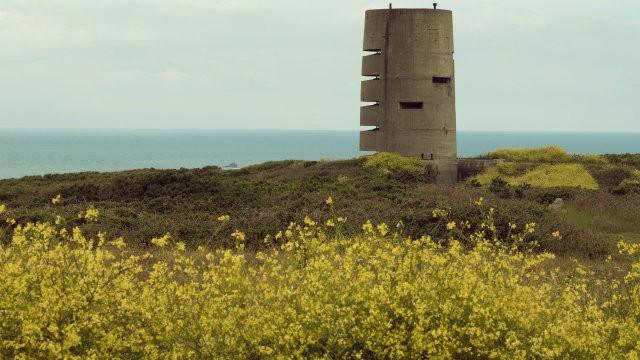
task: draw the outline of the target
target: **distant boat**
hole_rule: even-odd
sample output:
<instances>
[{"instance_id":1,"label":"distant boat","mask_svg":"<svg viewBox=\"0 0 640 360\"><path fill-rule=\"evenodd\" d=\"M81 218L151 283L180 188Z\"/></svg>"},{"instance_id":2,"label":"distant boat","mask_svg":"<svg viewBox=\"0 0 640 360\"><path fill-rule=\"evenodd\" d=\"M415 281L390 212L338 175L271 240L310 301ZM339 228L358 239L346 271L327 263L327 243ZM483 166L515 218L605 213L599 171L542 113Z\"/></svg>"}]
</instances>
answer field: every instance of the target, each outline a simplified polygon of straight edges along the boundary
<instances>
[{"instance_id":1,"label":"distant boat","mask_svg":"<svg viewBox=\"0 0 640 360\"><path fill-rule=\"evenodd\" d=\"M233 162L225 166L224 167L224 168L235 169L239 168L238 167L238 164L234 162Z\"/></svg>"}]
</instances>

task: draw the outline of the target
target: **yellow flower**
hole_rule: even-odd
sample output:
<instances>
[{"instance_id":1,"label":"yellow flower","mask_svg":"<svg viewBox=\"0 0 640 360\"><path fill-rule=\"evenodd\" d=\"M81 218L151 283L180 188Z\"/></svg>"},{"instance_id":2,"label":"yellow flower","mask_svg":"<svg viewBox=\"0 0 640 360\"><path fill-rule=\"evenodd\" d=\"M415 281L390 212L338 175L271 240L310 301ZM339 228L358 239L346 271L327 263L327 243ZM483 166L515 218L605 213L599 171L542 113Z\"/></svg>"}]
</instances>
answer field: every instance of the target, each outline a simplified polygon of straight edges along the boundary
<instances>
[{"instance_id":1,"label":"yellow flower","mask_svg":"<svg viewBox=\"0 0 640 360\"><path fill-rule=\"evenodd\" d=\"M476 201L475 200L475 205L480 206L483 204L484 199L485 198L481 197Z\"/></svg>"},{"instance_id":2,"label":"yellow flower","mask_svg":"<svg viewBox=\"0 0 640 360\"><path fill-rule=\"evenodd\" d=\"M6 210L6 205L2 204L0 204L0 214L4 213Z\"/></svg>"},{"instance_id":3,"label":"yellow flower","mask_svg":"<svg viewBox=\"0 0 640 360\"><path fill-rule=\"evenodd\" d=\"M373 233L373 225L370 220L366 220L368 221L366 223L362 225L362 230L367 233Z\"/></svg>"},{"instance_id":4,"label":"yellow flower","mask_svg":"<svg viewBox=\"0 0 640 360\"><path fill-rule=\"evenodd\" d=\"M222 215L217 218L217 219L219 222L223 222L224 223L230 221L230 219L231 219L229 215Z\"/></svg>"},{"instance_id":5,"label":"yellow flower","mask_svg":"<svg viewBox=\"0 0 640 360\"><path fill-rule=\"evenodd\" d=\"M446 226L447 230L454 230L452 229L456 228L456 222L449 222Z\"/></svg>"},{"instance_id":6,"label":"yellow flower","mask_svg":"<svg viewBox=\"0 0 640 360\"><path fill-rule=\"evenodd\" d=\"M434 209L432 212L433 219L434 218L444 218L448 215L447 211L440 209Z\"/></svg>"},{"instance_id":7,"label":"yellow flower","mask_svg":"<svg viewBox=\"0 0 640 360\"><path fill-rule=\"evenodd\" d=\"M562 239L562 235L561 235L560 231L556 231L551 234L552 236L553 237L557 239Z\"/></svg>"},{"instance_id":8,"label":"yellow flower","mask_svg":"<svg viewBox=\"0 0 640 360\"><path fill-rule=\"evenodd\" d=\"M536 223L529 223L525 225L525 232L530 234L535 232Z\"/></svg>"},{"instance_id":9,"label":"yellow flower","mask_svg":"<svg viewBox=\"0 0 640 360\"><path fill-rule=\"evenodd\" d=\"M335 227L335 223L333 219L330 219L326 221L326 226L329 227Z\"/></svg>"},{"instance_id":10,"label":"yellow flower","mask_svg":"<svg viewBox=\"0 0 640 360\"><path fill-rule=\"evenodd\" d=\"M332 206L333 205L333 201L332 197L328 197L325 201L325 204L329 206Z\"/></svg>"},{"instance_id":11,"label":"yellow flower","mask_svg":"<svg viewBox=\"0 0 640 360\"><path fill-rule=\"evenodd\" d=\"M96 222L98 219L99 215L99 211L95 208L92 205L90 208L86 210L86 212L80 217L82 217L88 221Z\"/></svg>"},{"instance_id":12,"label":"yellow flower","mask_svg":"<svg viewBox=\"0 0 640 360\"><path fill-rule=\"evenodd\" d=\"M309 216L305 216L304 221L305 224L311 227L315 226L316 224L316 222L312 220Z\"/></svg>"},{"instance_id":13,"label":"yellow flower","mask_svg":"<svg viewBox=\"0 0 640 360\"><path fill-rule=\"evenodd\" d=\"M260 354L265 355L270 355L273 353L273 349L267 346L259 346L258 349L260 353Z\"/></svg>"},{"instance_id":14,"label":"yellow flower","mask_svg":"<svg viewBox=\"0 0 640 360\"><path fill-rule=\"evenodd\" d=\"M245 241L246 237L246 235L242 232L238 230L235 230L231 235L234 239L240 242L241 242Z\"/></svg>"},{"instance_id":15,"label":"yellow flower","mask_svg":"<svg viewBox=\"0 0 640 360\"><path fill-rule=\"evenodd\" d=\"M176 249L179 251L184 251L186 250L186 246L184 242L177 242L175 245Z\"/></svg>"},{"instance_id":16,"label":"yellow flower","mask_svg":"<svg viewBox=\"0 0 640 360\"><path fill-rule=\"evenodd\" d=\"M62 202L62 198L60 194L59 194L55 196L51 201L53 205L57 205L61 203Z\"/></svg>"},{"instance_id":17,"label":"yellow flower","mask_svg":"<svg viewBox=\"0 0 640 360\"><path fill-rule=\"evenodd\" d=\"M377 229L381 236L385 236L389 233L389 229L387 225L384 223L380 223L382 224L377 225Z\"/></svg>"},{"instance_id":18,"label":"yellow flower","mask_svg":"<svg viewBox=\"0 0 640 360\"><path fill-rule=\"evenodd\" d=\"M117 239L112 241L109 243L118 249L121 249L125 247L126 247L126 243L123 238L119 238Z\"/></svg>"},{"instance_id":19,"label":"yellow flower","mask_svg":"<svg viewBox=\"0 0 640 360\"><path fill-rule=\"evenodd\" d=\"M159 238L153 238L151 241L152 244L159 247L165 247L169 243L171 239L171 235L168 233L165 234L165 235Z\"/></svg>"},{"instance_id":20,"label":"yellow flower","mask_svg":"<svg viewBox=\"0 0 640 360\"><path fill-rule=\"evenodd\" d=\"M336 219L338 223L345 223L347 220L347 218L345 217L339 217Z\"/></svg>"}]
</instances>

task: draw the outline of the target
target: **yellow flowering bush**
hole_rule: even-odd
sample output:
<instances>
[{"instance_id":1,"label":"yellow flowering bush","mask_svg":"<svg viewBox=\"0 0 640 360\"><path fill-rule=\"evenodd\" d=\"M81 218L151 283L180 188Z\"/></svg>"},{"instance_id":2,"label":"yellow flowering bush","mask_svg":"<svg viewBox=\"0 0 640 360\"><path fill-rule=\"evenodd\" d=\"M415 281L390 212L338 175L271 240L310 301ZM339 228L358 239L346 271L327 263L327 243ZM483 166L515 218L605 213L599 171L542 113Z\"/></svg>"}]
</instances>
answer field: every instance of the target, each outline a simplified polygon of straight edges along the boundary
<instances>
[{"instance_id":1,"label":"yellow flowering bush","mask_svg":"<svg viewBox=\"0 0 640 360\"><path fill-rule=\"evenodd\" d=\"M505 180L511 185L517 186L527 184L536 187L544 188L559 187L580 187L587 189L595 190L599 189L599 184L587 170L583 165L574 163L552 164L542 164L520 175L515 174L507 165L516 163L503 163L506 164L488 168L483 173L473 178L483 185L489 185L494 178L499 177Z\"/></svg>"},{"instance_id":2,"label":"yellow flowering bush","mask_svg":"<svg viewBox=\"0 0 640 360\"><path fill-rule=\"evenodd\" d=\"M146 251L127 247L123 239L109 240L104 233L90 239L78 229L68 229L53 222L11 225L12 242L0 246L0 358L178 358L183 359L292 358L480 358L493 359L556 358L587 359L638 358L640 350L640 246L621 242L620 250L636 259L627 275L612 284L602 299L592 294L586 272L579 265L571 276L550 269L547 263L554 255L519 249L511 244L536 230L533 223L520 227L524 231L510 233L511 241L506 243L497 238L490 209L483 223L468 234L469 224L447 222L446 212L434 211L449 227L451 238L447 245L438 244L427 236L415 240L402 235L400 222L393 231L385 224L366 223L360 236L343 237L332 227L308 217L300 224L294 223L274 237L269 251L253 252L243 247L244 233L234 231L235 248L186 250L184 243L174 243L169 233L152 241L155 247ZM463 246L459 239L473 243L470 248ZM332 218L334 225L347 220Z\"/></svg>"},{"instance_id":3,"label":"yellow flowering bush","mask_svg":"<svg viewBox=\"0 0 640 360\"><path fill-rule=\"evenodd\" d=\"M364 168L372 169L381 174L387 176L392 176L400 178L415 179L425 178L427 171L426 167L419 158L407 157L391 153L380 152L366 158L363 165Z\"/></svg>"}]
</instances>

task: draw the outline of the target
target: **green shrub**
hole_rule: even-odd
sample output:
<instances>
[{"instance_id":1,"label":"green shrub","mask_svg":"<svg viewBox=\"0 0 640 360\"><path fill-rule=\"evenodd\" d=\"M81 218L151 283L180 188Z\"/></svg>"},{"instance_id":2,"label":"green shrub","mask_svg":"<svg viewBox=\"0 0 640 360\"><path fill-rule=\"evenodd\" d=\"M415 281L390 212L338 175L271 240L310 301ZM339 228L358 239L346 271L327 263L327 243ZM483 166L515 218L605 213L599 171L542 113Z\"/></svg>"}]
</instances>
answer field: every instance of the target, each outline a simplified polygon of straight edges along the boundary
<instances>
[{"instance_id":1,"label":"green shrub","mask_svg":"<svg viewBox=\"0 0 640 360\"><path fill-rule=\"evenodd\" d=\"M566 201L574 199L577 196L585 192L585 190L573 187L555 187L551 188L532 188L527 191L525 198L542 204L551 204L555 199L560 198Z\"/></svg>"},{"instance_id":2,"label":"green shrub","mask_svg":"<svg viewBox=\"0 0 640 360\"><path fill-rule=\"evenodd\" d=\"M507 176L512 176L517 174L518 172L517 164L513 162L508 162L504 161L506 162L501 162L496 165L497 169L498 170L500 174Z\"/></svg>"},{"instance_id":3,"label":"green shrub","mask_svg":"<svg viewBox=\"0 0 640 360\"><path fill-rule=\"evenodd\" d=\"M513 148L499 149L481 156L485 158L498 159L503 159L508 161L523 162L564 162L571 159L571 155L561 147L553 145L554 146L549 146L537 148Z\"/></svg>"},{"instance_id":4,"label":"green shrub","mask_svg":"<svg viewBox=\"0 0 640 360\"><path fill-rule=\"evenodd\" d=\"M601 156L605 157L612 164L619 165L623 165L636 167L640 167L640 154L632 154L628 153L626 154L606 154Z\"/></svg>"},{"instance_id":5,"label":"green shrub","mask_svg":"<svg viewBox=\"0 0 640 360\"><path fill-rule=\"evenodd\" d=\"M525 184L529 184L534 187L580 187L595 190L599 188L598 184L588 171L581 164L558 164L556 165L542 165L522 176L512 179L511 183L515 185Z\"/></svg>"},{"instance_id":6,"label":"green shrub","mask_svg":"<svg viewBox=\"0 0 640 360\"><path fill-rule=\"evenodd\" d=\"M426 167L419 158L406 157L390 153L381 152L374 155L367 157L364 163L364 168L372 169L383 175L401 179L414 179L412 180L424 179L427 173Z\"/></svg>"},{"instance_id":7,"label":"green shrub","mask_svg":"<svg viewBox=\"0 0 640 360\"><path fill-rule=\"evenodd\" d=\"M633 177L633 171L625 167L608 165L603 166L593 165L588 165L588 169L592 176L596 179L599 184L603 187L611 188L620 185L622 181Z\"/></svg>"},{"instance_id":8,"label":"green shrub","mask_svg":"<svg viewBox=\"0 0 640 360\"><path fill-rule=\"evenodd\" d=\"M485 170L480 174L471 178L466 182L470 183L475 181L480 184L485 186L491 184L494 179L499 178L503 178L505 175L501 174L497 166L493 166Z\"/></svg>"},{"instance_id":9,"label":"green shrub","mask_svg":"<svg viewBox=\"0 0 640 360\"><path fill-rule=\"evenodd\" d=\"M606 157L602 155L590 154L585 154L583 155L573 155L572 158L573 161L584 164L599 165L608 165L609 161Z\"/></svg>"},{"instance_id":10,"label":"green shrub","mask_svg":"<svg viewBox=\"0 0 640 360\"><path fill-rule=\"evenodd\" d=\"M615 194L622 195L630 193L640 193L640 180L632 179L627 179L622 181L618 187L614 188L612 192Z\"/></svg>"},{"instance_id":11,"label":"green shrub","mask_svg":"<svg viewBox=\"0 0 640 360\"><path fill-rule=\"evenodd\" d=\"M598 183L584 167L582 164L543 164L519 176L506 176L498 166L488 169L483 173L474 178L484 185L490 185L497 178L501 178L510 185L515 186L529 185L533 187L547 188L554 187L580 187L594 190L599 188Z\"/></svg>"}]
</instances>

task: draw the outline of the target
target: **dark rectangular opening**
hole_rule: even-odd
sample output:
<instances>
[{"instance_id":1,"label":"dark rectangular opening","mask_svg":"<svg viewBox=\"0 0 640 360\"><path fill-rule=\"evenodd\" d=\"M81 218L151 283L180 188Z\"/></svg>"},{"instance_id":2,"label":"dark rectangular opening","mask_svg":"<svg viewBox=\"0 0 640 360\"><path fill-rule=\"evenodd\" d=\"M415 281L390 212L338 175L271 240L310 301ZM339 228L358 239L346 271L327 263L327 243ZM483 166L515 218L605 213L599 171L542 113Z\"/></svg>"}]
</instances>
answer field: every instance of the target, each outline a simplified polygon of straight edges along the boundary
<instances>
[{"instance_id":1,"label":"dark rectangular opening","mask_svg":"<svg viewBox=\"0 0 640 360\"><path fill-rule=\"evenodd\" d=\"M433 77L433 83L438 84L448 84L451 82L451 78L449 77Z\"/></svg>"},{"instance_id":2,"label":"dark rectangular opening","mask_svg":"<svg viewBox=\"0 0 640 360\"><path fill-rule=\"evenodd\" d=\"M399 103L401 109L423 109L423 102L401 102Z\"/></svg>"}]
</instances>

